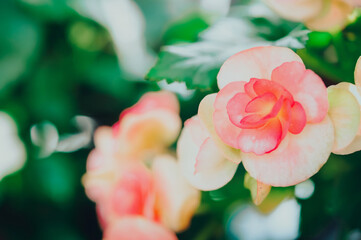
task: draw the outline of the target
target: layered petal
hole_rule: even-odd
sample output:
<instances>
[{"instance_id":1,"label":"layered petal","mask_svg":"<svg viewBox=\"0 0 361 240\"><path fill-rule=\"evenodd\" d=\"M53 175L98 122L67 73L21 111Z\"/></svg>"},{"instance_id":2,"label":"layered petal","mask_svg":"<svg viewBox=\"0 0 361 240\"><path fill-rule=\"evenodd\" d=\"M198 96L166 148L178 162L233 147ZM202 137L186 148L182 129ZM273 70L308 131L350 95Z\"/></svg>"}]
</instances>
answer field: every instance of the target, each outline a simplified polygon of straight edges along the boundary
<instances>
[{"instance_id":1,"label":"layered petal","mask_svg":"<svg viewBox=\"0 0 361 240\"><path fill-rule=\"evenodd\" d=\"M241 120L245 117L247 113L245 109L251 99L246 93L239 93L232 97L227 104L226 108L228 117L232 124L238 127L240 127Z\"/></svg>"},{"instance_id":2,"label":"layered petal","mask_svg":"<svg viewBox=\"0 0 361 240\"><path fill-rule=\"evenodd\" d=\"M203 124L198 117L193 117L191 122L190 120L184 128L178 141L177 149L177 153L181 170L184 177L188 180L190 184L199 189L207 191L217 189L223 186L231 180L235 173L238 166L239 165L225 158L212 138L208 138L203 142L201 146L197 145L192 136L192 132L194 129L201 128ZM212 164L208 164L208 163L203 161L208 161ZM203 167L195 168L200 165Z\"/></svg>"},{"instance_id":3,"label":"layered petal","mask_svg":"<svg viewBox=\"0 0 361 240\"><path fill-rule=\"evenodd\" d=\"M299 134L303 129L306 124L307 119L306 114L301 104L297 102L295 102L293 106L290 109L289 118L289 122L290 124L288 129L291 133L295 134Z\"/></svg>"},{"instance_id":4,"label":"layered petal","mask_svg":"<svg viewBox=\"0 0 361 240\"><path fill-rule=\"evenodd\" d=\"M198 111L198 115L203 124L206 128L208 133L219 149L223 154L224 157L231 161L235 163L241 163L241 154L239 149L232 148L232 147L224 143L220 138L216 132L215 126L215 122L213 122L213 119L215 111L215 105L217 104L222 105L227 103L220 95L219 99L217 94L210 94L205 97L200 103ZM237 84L244 85L244 83L232 83L231 86L236 86ZM221 116L226 115L220 107ZM230 124L230 120L226 120L223 124ZM218 101L215 101L217 97Z\"/></svg>"},{"instance_id":5,"label":"layered petal","mask_svg":"<svg viewBox=\"0 0 361 240\"><path fill-rule=\"evenodd\" d=\"M271 79L271 74L274 69L279 66L285 62L291 62L293 61L302 62L301 58L295 53L291 49L280 47L275 47L258 47L239 52L228 59L225 62L222 66L218 74L217 79L219 89L221 89L231 82L244 81L249 82L251 78L266 79Z\"/></svg>"},{"instance_id":6,"label":"layered petal","mask_svg":"<svg viewBox=\"0 0 361 240\"><path fill-rule=\"evenodd\" d=\"M360 107L356 99L352 94L352 93L345 89L336 85L328 88L328 95L330 106L329 113L328 113L333 123L335 131L335 141L333 149L333 152L337 152L347 147L353 141L357 134L360 126Z\"/></svg>"},{"instance_id":7,"label":"layered petal","mask_svg":"<svg viewBox=\"0 0 361 240\"><path fill-rule=\"evenodd\" d=\"M276 186L289 186L294 185L307 179L318 172L318 171L327 160L331 152L334 141L334 131L332 122L327 115L322 122L314 124L307 124L301 133L297 135L287 134L285 138L281 143L277 149L270 153L259 156L252 153L246 154L242 154L242 161L246 170L252 177L265 184Z\"/></svg>"},{"instance_id":8,"label":"layered petal","mask_svg":"<svg viewBox=\"0 0 361 240\"><path fill-rule=\"evenodd\" d=\"M152 169L154 177L157 194L157 205L159 210L162 223L169 228L177 232L185 230L189 226L191 219L200 203L200 192L191 186L182 175L177 162L172 156L166 155L155 157Z\"/></svg>"},{"instance_id":9,"label":"layered petal","mask_svg":"<svg viewBox=\"0 0 361 240\"><path fill-rule=\"evenodd\" d=\"M299 102L304 109L307 117L307 122L314 123L322 121L327 113L328 109L327 89L321 78L311 70L306 70L304 64L297 62L287 62L273 70L271 79L275 82L279 83L291 93L295 101Z\"/></svg>"},{"instance_id":10,"label":"layered petal","mask_svg":"<svg viewBox=\"0 0 361 240\"><path fill-rule=\"evenodd\" d=\"M255 129L243 129L238 138L238 147L243 152L247 153L252 152L258 155L262 155L266 153L270 152L277 148L281 141L282 133L282 126L280 120L277 118L269 121L264 127Z\"/></svg>"},{"instance_id":11,"label":"layered petal","mask_svg":"<svg viewBox=\"0 0 361 240\"><path fill-rule=\"evenodd\" d=\"M172 232L165 228L161 225L141 217L135 216L127 217L121 218L117 221L108 227L106 229L104 233L104 240L140 240L138 239L147 240L175 240L177 239L176 235Z\"/></svg>"}]
</instances>

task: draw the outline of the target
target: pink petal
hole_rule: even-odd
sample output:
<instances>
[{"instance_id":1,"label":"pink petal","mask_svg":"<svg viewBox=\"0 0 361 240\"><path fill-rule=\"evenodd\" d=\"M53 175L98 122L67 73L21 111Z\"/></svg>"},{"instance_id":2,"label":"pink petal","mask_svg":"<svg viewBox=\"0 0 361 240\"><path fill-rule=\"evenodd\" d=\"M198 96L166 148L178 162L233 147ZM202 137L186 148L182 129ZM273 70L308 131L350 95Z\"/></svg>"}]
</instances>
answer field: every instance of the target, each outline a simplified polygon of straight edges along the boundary
<instances>
[{"instance_id":1,"label":"pink petal","mask_svg":"<svg viewBox=\"0 0 361 240\"><path fill-rule=\"evenodd\" d=\"M290 118L289 120L290 124L288 129L291 133L295 134L299 134L304 128L306 124L306 114L302 106L298 102L294 102L294 104L290 109L290 114L289 112Z\"/></svg>"},{"instance_id":2,"label":"pink petal","mask_svg":"<svg viewBox=\"0 0 361 240\"><path fill-rule=\"evenodd\" d=\"M140 240L138 239L147 240L175 240L177 239L176 235L172 232L165 228L161 225L141 217L127 217L121 218L115 222L111 225L107 227L104 233L104 240Z\"/></svg>"},{"instance_id":3,"label":"pink petal","mask_svg":"<svg viewBox=\"0 0 361 240\"><path fill-rule=\"evenodd\" d=\"M214 104L214 108L217 110L221 110L225 109L228 103L236 94L241 93L245 93L245 86L247 82L244 82L241 81L237 82L233 82L229 84L222 89L217 93L216 98Z\"/></svg>"},{"instance_id":4,"label":"pink petal","mask_svg":"<svg viewBox=\"0 0 361 240\"><path fill-rule=\"evenodd\" d=\"M215 94L210 94L203 98L199 105L198 115L201 121L206 128L208 132L209 135L223 154L224 157L229 160L233 162L238 164L241 160L240 151L241 150L233 148L222 141L216 132L214 125L213 118L214 110L214 106L216 98L216 94L214 93ZM204 138L203 142L206 139ZM199 146L201 145L200 143Z\"/></svg>"},{"instance_id":5,"label":"pink petal","mask_svg":"<svg viewBox=\"0 0 361 240\"><path fill-rule=\"evenodd\" d=\"M244 85L245 92L247 93L249 97L253 99L253 98L257 97L257 95L255 91L254 90L254 85L257 80L258 82L258 79L256 78L251 78L249 82Z\"/></svg>"},{"instance_id":6,"label":"pink petal","mask_svg":"<svg viewBox=\"0 0 361 240\"><path fill-rule=\"evenodd\" d=\"M257 129L245 129L239 134L238 141L238 145L241 150L246 153L252 152L258 155L261 155L272 151L277 148L281 140L282 132L282 126L278 118L269 121L264 127Z\"/></svg>"},{"instance_id":7,"label":"pink petal","mask_svg":"<svg viewBox=\"0 0 361 240\"><path fill-rule=\"evenodd\" d=\"M245 109L246 112L249 113L254 113L256 112L264 115L269 113L272 109L277 100L276 96L273 94L268 92L253 99L249 102Z\"/></svg>"},{"instance_id":8,"label":"pink petal","mask_svg":"<svg viewBox=\"0 0 361 240\"><path fill-rule=\"evenodd\" d=\"M143 165L139 164L136 164L128 166L123 166L121 176L119 180L116 184L113 190L111 198L111 203L112 211L119 216L132 215L143 215L151 219L155 218L154 211L154 185L152 177L150 173Z\"/></svg>"},{"instance_id":9,"label":"pink petal","mask_svg":"<svg viewBox=\"0 0 361 240\"><path fill-rule=\"evenodd\" d=\"M193 125L188 125L183 128L181 135L178 141L177 150L177 154L180 166L183 176L187 179L190 184L199 189L207 191L217 189L223 186L231 180L236 171L238 164L231 161L222 156L223 154L215 143L211 138L207 138L200 148L193 140L192 133L191 134L192 128L201 127L202 121L192 121ZM196 172L196 162L199 167Z\"/></svg>"},{"instance_id":10,"label":"pink petal","mask_svg":"<svg viewBox=\"0 0 361 240\"><path fill-rule=\"evenodd\" d=\"M334 131L332 122L327 115L322 122L315 124L308 124L299 135L287 134L285 138L278 147L277 149L270 153L259 156L251 153L242 155L242 160L245 168L252 177L266 184L274 186L289 186L294 185L307 179L314 175L322 166L327 160L331 152L334 141Z\"/></svg>"},{"instance_id":11,"label":"pink petal","mask_svg":"<svg viewBox=\"0 0 361 240\"><path fill-rule=\"evenodd\" d=\"M230 99L226 106L228 116L230 121L236 126L240 127L240 123L241 121L246 115L245 109L250 100L251 100L247 94L243 93L237 93L235 96Z\"/></svg>"},{"instance_id":12,"label":"pink petal","mask_svg":"<svg viewBox=\"0 0 361 240\"><path fill-rule=\"evenodd\" d=\"M293 21L302 22L313 17L317 15L322 11L323 5L323 0L266 0L267 5L268 5L277 13L284 18Z\"/></svg>"},{"instance_id":13,"label":"pink petal","mask_svg":"<svg viewBox=\"0 0 361 240\"><path fill-rule=\"evenodd\" d=\"M280 84L288 90L292 95L295 101L299 102L304 109L307 117L307 122L315 123L323 120L327 113L328 109L327 89L321 78L316 74L310 70L306 70L303 64L298 62L288 62L283 64L272 72L272 81L276 82Z\"/></svg>"},{"instance_id":14,"label":"pink petal","mask_svg":"<svg viewBox=\"0 0 361 240\"><path fill-rule=\"evenodd\" d=\"M200 203L201 196L199 191L192 187L186 180L181 173L178 162L171 155L162 155L155 158L152 167L157 193L157 207L158 207L162 223L169 228L177 232L185 230L189 225L192 218Z\"/></svg>"},{"instance_id":15,"label":"pink petal","mask_svg":"<svg viewBox=\"0 0 361 240\"><path fill-rule=\"evenodd\" d=\"M254 129L259 128L263 126L268 122L269 118L261 116L261 115L256 114L252 114L247 116L242 119L239 125L242 129Z\"/></svg>"},{"instance_id":16,"label":"pink petal","mask_svg":"<svg viewBox=\"0 0 361 240\"><path fill-rule=\"evenodd\" d=\"M214 105L213 122L216 133L221 138L223 142L234 148L237 148L237 138L239 133L241 129L235 126L231 121L227 112L227 105L230 100L237 94L244 93L244 86L247 82L234 82L229 84L218 92L215 100Z\"/></svg>"},{"instance_id":17,"label":"pink petal","mask_svg":"<svg viewBox=\"0 0 361 240\"><path fill-rule=\"evenodd\" d=\"M235 126L229 119L226 109L222 110L215 110L213 116L214 127L217 134L222 141L226 144L234 148L238 148L238 136L242 130L242 129Z\"/></svg>"},{"instance_id":18,"label":"pink petal","mask_svg":"<svg viewBox=\"0 0 361 240\"><path fill-rule=\"evenodd\" d=\"M223 88L228 84L232 82L243 81L249 82L251 78L266 79L271 79L271 74L273 70L280 65L285 62L297 61L302 63L302 61L298 55L288 48L280 47L269 46L267 47L257 47L242 51L230 57L222 66L217 76L219 89Z\"/></svg>"},{"instance_id":19,"label":"pink petal","mask_svg":"<svg viewBox=\"0 0 361 240\"><path fill-rule=\"evenodd\" d=\"M131 107L126 109L121 113L119 118L119 122L121 122L124 117L129 114L143 114L143 113L157 109L161 109L170 111L178 114L179 112L179 105L178 101L176 97L173 93L165 91L160 91L156 92L149 92L143 95L135 105Z\"/></svg>"},{"instance_id":20,"label":"pink petal","mask_svg":"<svg viewBox=\"0 0 361 240\"><path fill-rule=\"evenodd\" d=\"M293 99L293 97L283 86L276 82L264 79L257 79L254 84L253 86L255 91L257 95L262 95L267 93L271 93L278 99L280 99L282 97L285 99L289 99L292 103Z\"/></svg>"}]
</instances>

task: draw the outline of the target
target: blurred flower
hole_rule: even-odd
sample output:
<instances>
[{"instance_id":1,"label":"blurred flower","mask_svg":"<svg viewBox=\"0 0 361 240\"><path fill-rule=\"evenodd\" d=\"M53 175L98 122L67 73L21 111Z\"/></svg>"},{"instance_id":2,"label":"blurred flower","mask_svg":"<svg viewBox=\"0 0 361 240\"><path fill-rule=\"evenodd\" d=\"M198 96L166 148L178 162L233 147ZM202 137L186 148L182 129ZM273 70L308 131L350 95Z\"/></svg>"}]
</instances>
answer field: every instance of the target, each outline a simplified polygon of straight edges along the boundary
<instances>
[{"instance_id":1,"label":"blurred flower","mask_svg":"<svg viewBox=\"0 0 361 240\"><path fill-rule=\"evenodd\" d=\"M360 121L361 95L361 56L357 62L354 75L355 80L355 84L344 82L328 87L328 90L330 106L329 115L335 126L335 135L336 137L333 152L337 154L349 154L361 150L361 125Z\"/></svg>"},{"instance_id":2,"label":"blurred flower","mask_svg":"<svg viewBox=\"0 0 361 240\"><path fill-rule=\"evenodd\" d=\"M78 0L73 2L73 6L80 14L93 19L106 28L107 28L113 40L119 61L124 69L137 77L141 77L142 78L153 63L154 59L151 52L147 49L144 34L145 25L144 16L135 2L131 0Z\"/></svg>"},{"instance_id":3,"label":"blurred flower","mask_svg":"<svg viewBox=\"0 0 361 240\"><path fill-rule=\"evenodd\" d=\"M217 78L220 91L216 94L207 95L202 101L199 107L198 115L202 123L192 128L186 126L181 135L178 147L178 155L182 166L187 164L188 168L183 167L184 174L194 186L206 190L219 188L230 180L235 172L236 164L242 160L244 167L252 177L260 183L251 186L264 186L262 189L267 189L263 184L275 186L287 186L294 185L307 179L316 173L327 160L331 152L334 138L334 131L332 122L327 115L328 107L327 90L320 77L310 70L306 70L299 56L289 49L280 47L258 47L237 53L228 59L222 66ZM217 184L210 186L209 175L214 175L218 180ZM208 138L199 138L201 131L208 133ZM224 169L233 164L232 171ZM196 139L188 136L193 134L199 137Z\"/></svg>"},{"instance_id":4,"label":"blurred flower","mask_svg":"<svg viewBox=\"0 0 361 240\"><path fill-rule=\"evenodd\" d=\"M105 239L121 239L129 233L129 229L134 229L134 235L143 239L176 239L175 235L167 229L178 232L185 230L188 226L192 217L200 202L200 195L199 191L190 186L181 174L176 159L169 154L165 154L167 147L176 140L182 123L178 115L179 105L175 96L168 92L146 93L134 106L123 111L118 122L112 127L101 127L97 129L94 136L95 148L89 155L87 163L87 172L83 178L85 189L89 198L96 202L100 224L104 228Z\"/></svg>"},{"instance_id":5,"label":"blurred flower","mask_svg":"<svg viewBox=\"0 0 361 240\"><path fill-rule=\"evenodd\" d=\"M343 28L347 23L347 18L352 12L355 7L361 6L361 2L358 0L266 0L266 3L281 16L291 21L304 22L306 26L313 30L320 31L330 31L339 30Z\"/></svg>"},{"instance_id":6,"label":"blurred flower","mask_svg":"<svg viewBox=\"0 0 361 240\"><path fill-rule=\"evenodd\" d=\"M26 158L26 152L25 147L23 143L18 136L18 132L16 124L12 118L8 114L4 112L0 112L0 156L1 154L0 163L0 179L22 168L25 162Z\"/></svg>"}]
</instances>

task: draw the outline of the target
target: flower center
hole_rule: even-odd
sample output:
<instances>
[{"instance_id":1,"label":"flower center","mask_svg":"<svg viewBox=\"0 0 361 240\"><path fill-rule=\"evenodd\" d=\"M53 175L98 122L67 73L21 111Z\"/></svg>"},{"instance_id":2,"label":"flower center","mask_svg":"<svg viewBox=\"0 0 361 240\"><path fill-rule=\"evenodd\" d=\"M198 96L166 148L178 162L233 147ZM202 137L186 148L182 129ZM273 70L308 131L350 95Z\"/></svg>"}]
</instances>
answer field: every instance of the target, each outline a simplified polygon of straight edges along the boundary
<instances>
[{"instance_id":1,"label":"flower center","mask_svg":"<svg viewBox=\"0 0 361 240\"><path fill-rule=\"evenodd\" d=\"M273 120L278 119L282 127L281 139L283 139L288 131L294 134L300 133L306 125L306 115L302 105L294 100L293 97L284 87L277 83L269 80L252 78L244 87L245 91L246 92L237 94L227 103L227 111L230 121L236 126L242 129L261 129L267 127Z\"/></svg>"}]
</instances>

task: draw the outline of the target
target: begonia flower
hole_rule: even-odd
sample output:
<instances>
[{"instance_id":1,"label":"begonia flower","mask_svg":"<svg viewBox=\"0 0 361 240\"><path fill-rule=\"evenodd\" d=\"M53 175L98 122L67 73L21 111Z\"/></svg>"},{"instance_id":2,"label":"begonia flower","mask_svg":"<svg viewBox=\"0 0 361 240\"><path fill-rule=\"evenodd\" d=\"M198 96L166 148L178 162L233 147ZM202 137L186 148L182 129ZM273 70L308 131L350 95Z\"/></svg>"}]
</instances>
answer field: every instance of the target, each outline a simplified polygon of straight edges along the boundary
<instances>
[{"instance_id":1,"label":"begonia flower","mask_svg":"<svg viewBox=\"0 0 361 240\"><path fill-rule=\"evenodd\" d=\"M306 69L300 57L288 48L276 47L256 47L238 53L229 58L222 66L217 76L217 80L220 91L205 97L200 104L198 114L201 124L192 124L193 120L185 124L185 128L181 134L178 145L178 156L181 166L187 165L189 167L182 167L183 173L192 185L204 190L216 189L227 183L234 176L235 168L225 171L226 166L239 163L240 159L248 173L260 183L273 186L287 186L294 185L307 179L316 173L328 159L334 144L334 129L333 124L327 113L329 109L327 90L321 78L312 71ZM217 179L216 184L209 185L212 174ZM238 163L231 153L237 155L238 151Z\"/></svg>"},{"instance_id":2,"label":"begonia flower","mask_svg":"<svg viewBox=\"0 0 361 240\"><path fill-rule=\"evenodd\" d=\"M335 143L332 151L337 154L349 154L361 150L361 111L360 113L361 105L361 56L357 62L354 74L355 84L344 82L328 87L328 90L330 106L329 114L335 126Z\"/></svg>"},{"instance_id":3,"label":"begonia flower","mask_svg":"<svg viewBox=\"0 0 361 240\"><path fill-rule=\"evenodd\" d=\"M361 7L361 1L357 0L266 0L266 3L276 12L281 16L288 20L305 23L306 26L312 30L321 31L333 31L342 29L346 25L348 20L348 16L351 14L355 7Z\"/></svg>"},{"instance_id":4,"label":"begonia flower","mask_svg":"<svg viewBox=\"0 0 361 240\"><path fill-rule=\"evenodd\" d=\"M112 127L103 126L98 128L94 135L95 148L89 155L87 162L87 171L83 178L83 182L87 196L95 202L100 224L104 231L104 239L110 240L115 239L128 239L133 236L145 239L176 239L174 232L184 231L189 225L191 219L200 203L200 193L187 182L180 172L178 164L175 158L168 154L164 154L168 146L174 142L180 130L179 105L175 96L167 92L146 93L134 106L123 111L118 122ZM130 233L128 229L135 231Z\"/></svg>"}]
</instances>

